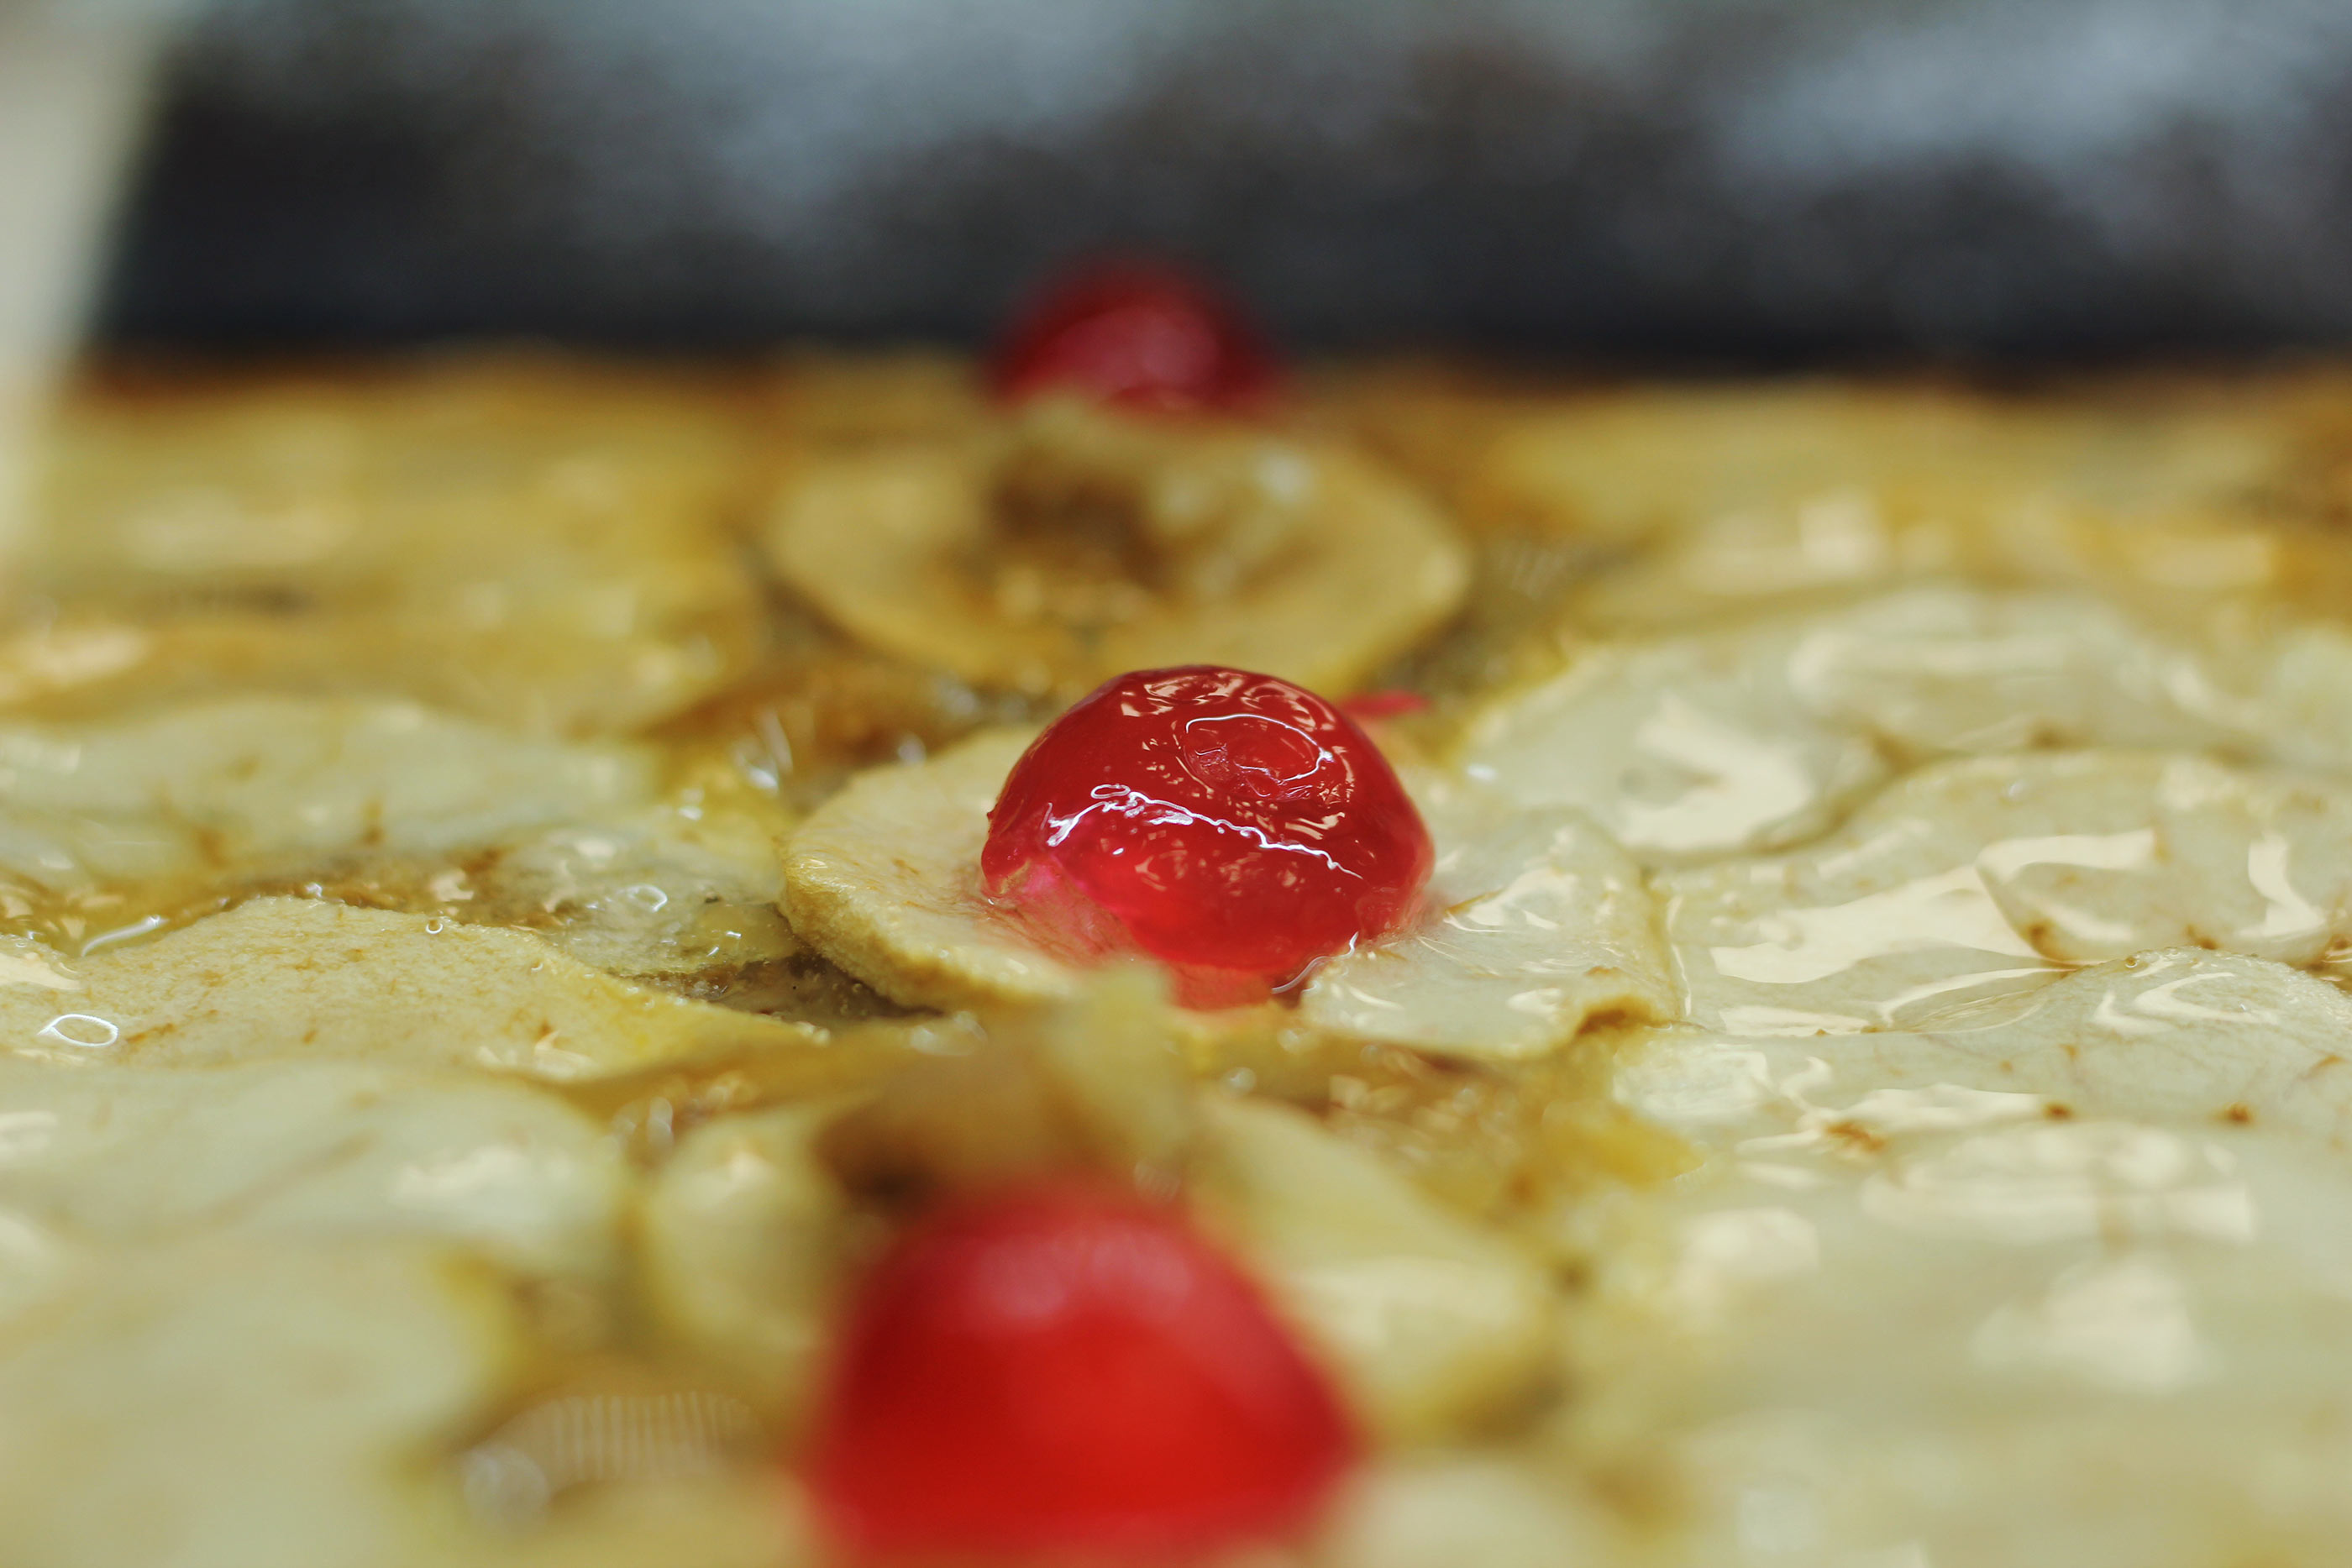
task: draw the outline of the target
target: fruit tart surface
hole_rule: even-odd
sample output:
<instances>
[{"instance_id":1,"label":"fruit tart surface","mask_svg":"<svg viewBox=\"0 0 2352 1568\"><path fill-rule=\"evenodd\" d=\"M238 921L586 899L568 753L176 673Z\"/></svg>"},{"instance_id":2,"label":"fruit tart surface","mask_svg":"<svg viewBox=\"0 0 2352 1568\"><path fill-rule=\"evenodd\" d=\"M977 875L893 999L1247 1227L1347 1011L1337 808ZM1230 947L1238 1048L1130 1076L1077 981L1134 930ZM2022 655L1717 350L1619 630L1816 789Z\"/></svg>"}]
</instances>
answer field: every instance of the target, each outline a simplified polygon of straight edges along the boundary
<instances>
[{"instance_id":1,"label":"fruit tart surface","mask_svg":"<svg viewBox=\"0 0 2352 1568\"><path fill-rule=\"evenodd\" d=\"M94 371L58 413L0 642L0 1561L264 1568L1261 1561L1334 1568L2320 1564L2352 1552L2352 374L2323 366L1984 388L1916 379L1635 384L1400 362L1288 367L1187 279L1133 267L1091 277L1017 323L994 358L810 352L711 368L478 352L352 367Z\"/></svg>"}]
</instances>

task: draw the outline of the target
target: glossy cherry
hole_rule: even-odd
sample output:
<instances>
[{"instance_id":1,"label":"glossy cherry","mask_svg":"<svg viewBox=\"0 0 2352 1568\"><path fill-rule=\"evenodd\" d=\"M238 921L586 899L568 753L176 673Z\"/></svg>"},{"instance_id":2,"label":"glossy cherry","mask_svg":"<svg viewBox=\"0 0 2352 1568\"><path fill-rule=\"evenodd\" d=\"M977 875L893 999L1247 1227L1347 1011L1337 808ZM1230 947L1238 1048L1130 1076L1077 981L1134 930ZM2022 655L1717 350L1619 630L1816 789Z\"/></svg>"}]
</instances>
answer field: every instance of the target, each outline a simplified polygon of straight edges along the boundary
<instances>
[{"instance_id":1,"label":"glossy cherry","mask_svg":"<svg viewBox=\"0 0 2352 1568\"><path fill-rule=\"evenodd\" d=\"M1394 929L1412 917L1433 858L1428 833L1393 771L1359 725L1320 696L1275 677L1204 664L1131 673L1107 683L1055 721L1015 764L992 812L981 868L990 894L1023 915L1045 945L1081 956L1125 949L1145 952L1177 970L1181 999L1201 1007L1246 1000L1297 977L1317 960Z\"/></svg>"},{"instance_id":2,"label":"glossy cherry","mask_svg":"<svg viewBox=\"0 0 2352 1568\"><path fill-rule=\"evenodd\" d=\"M1054 285L1018 318L994 358L991 374L999 395L1016 401L1047 391L1069 390L1121 406L1162 412L1247 411L1266 400L1277 380L1274 357L1237 309L1184 272L1157 264L1128 261L1097 264Z\"/></svg>"},{"instance_id":3,"label":"glossy cherry","mask_svg":"<svg viewBox=\"0 0 2352 1568\"><path fill-rule=\"evenodd\" d=\"M809 1472L814 1496L831 1533L857 1560L1167 1562L1292 1535L1308 1525L1357 1452L1358 1441L1329 1382L1306 1359L1241 1271L1165 1207L1080 1187L1047 1187L967 1201L919 1222L873 1270L855 1297L817 1416Z\"/></svg>"}]
</instances>

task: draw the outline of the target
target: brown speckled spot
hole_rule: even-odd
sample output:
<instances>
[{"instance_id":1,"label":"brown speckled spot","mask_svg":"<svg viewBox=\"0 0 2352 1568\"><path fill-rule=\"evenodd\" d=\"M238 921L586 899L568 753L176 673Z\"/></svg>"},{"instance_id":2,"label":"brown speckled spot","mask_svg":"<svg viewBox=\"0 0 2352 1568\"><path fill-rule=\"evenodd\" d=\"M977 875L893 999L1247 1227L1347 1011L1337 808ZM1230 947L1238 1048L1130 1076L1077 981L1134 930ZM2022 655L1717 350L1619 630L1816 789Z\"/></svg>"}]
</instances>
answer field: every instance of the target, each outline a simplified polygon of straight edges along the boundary
<instances>
[{"instance_id":1,"label":"brown speckled spot","mask_svg":"<svg viewBox=\"0 0 2352 1568\"><path fill-rule=\"evenodd\" d=\"M1886 1139L1862 1124L1850 1120L1842 1120L1829 1124L1824 1130L1830 1136L1848 1145L1855 1151L1865 1154L1877 1154L1886 1148Z\"/></svg>"}]
</instances>

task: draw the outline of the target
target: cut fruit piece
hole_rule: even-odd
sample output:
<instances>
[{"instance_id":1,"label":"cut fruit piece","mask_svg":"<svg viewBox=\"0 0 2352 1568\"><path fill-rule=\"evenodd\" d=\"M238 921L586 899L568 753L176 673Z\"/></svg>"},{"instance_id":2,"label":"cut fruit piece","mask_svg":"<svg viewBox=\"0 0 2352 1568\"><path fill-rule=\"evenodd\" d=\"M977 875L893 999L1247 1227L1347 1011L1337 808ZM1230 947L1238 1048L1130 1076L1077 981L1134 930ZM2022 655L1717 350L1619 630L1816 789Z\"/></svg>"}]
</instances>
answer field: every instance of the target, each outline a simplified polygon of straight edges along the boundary
<instances>
[{"instance_id":1,"label":"cut fruit piece","mask_svg":"<svg viewBox=\"0 0 2352 1568\"><path fill-rule=\"evenodd\" d=\"M968 358L932 349L864 349L850 350L796 345L785 349L765 385L765 400L779 434L805 448L958 436L982 425L993 415L978 370Z\"/></svg>"},{"instance_id":2,"label":"cut fruit piece","mask_svg":"<svg viewBox=\"0 0 2352 1568\"><path fill-rule=\"evenodd\" d=\"M2352 998L2323 980L2268 960L2197 949L2153 951L2076 971L2027 995L1924 1019L1913 1030L1782 1040L1661 1030L1623 1053L1613 1092L1628 1107L1688 1138L1721 1146L1753 1139L1814 1140L1827 1148L1919 1129L2084 1118L2265 1127L2340 1152L2352 1130L2352 1071L2345 1071L2346 1042L2352 1040Z\"/></svg>"},{"instance_id":3,"label":"cut fruit piece","mask_svg":"<svg viewBox=\"0 0 2352 1568\"><path fill-rule=\"evenodd\" d=\"M293 711L283 732L264 724L247 745L228 744L222 766L152 785L162 803L136 811L143 779L119 783L108 815L58 808L54 779L12 818L8 790L0 788L0 869L19 874L0 921L69 953L99 950L257 895L284 894L535 932L584 964L702 996L757 986L764 997L815 965L775 906L782 889L777 850L795 818L774 796L707 768L650 800L651 748L560 745L519 737L455 720L428 720L417 757L401 748L402 724L368 725L387 744L331 749L310 783L299 743L345 739L344 704L255 700ZM110 739L184 740L167 727L133 725L97 732ZM0 759L21 733L0 727ZM389 704L380 716L395 720L417 711ZM76 737L71 726L45 734Z\"/></svg>"},{"instance_id":4,"label":"cut fruit piece","mask_svg":"<svg viewBox=\"0 0 2352 1568\"><path fill-rule=\"evenodd\" d=\"M1656 863L1775 849L1823 832L1886 777L1886 765L1865 736L1811 710L1793 691L1787 664L1799 633L1776 630L1598 646L1580 652L1563 674L1490 703L1472 719L1456 759L1464 771L1507 800L1531 808L1574 808L1590 813L1632 851Z\"/></svg>"},{"instance_id":5,"label":"cut fruit piece","mask_svg":"<svg viewBox=\"0 0 2352 1568\"><path fill-rule=\"evenodd\" d=\"M768 525L767 552L783 579L844 629L870 645L986 685L1076 695L1125 670L1206 662L1265 671L1314 689L1345 693L1454 612L1466 586L1467 559L1441 520L1413 492L1347 452L1215 424L1162 425L1050 401L1024 414L1000 442L921 444L813 455L790 476Z\"/></svg>"},{"instance_id":6,"label":"cut fruit piece","mask_svg":"<svg viewBox=\"0 0 2352 1568\"><path fill-rule=\"evenodd\" d=\"M2071 588L2108 595L2173 625L2223 605L2270 614L2285 606L2332 614L2352 563L2334 517L2349 410L2339 375L2248 375L2212 384L2114 382L2057 396L1986 397L1916 385L1794 385L1589 394L1514 411L1496 403L1483 418L1507 433L1466 462L1475 472L1452 487L1471 522L1553 532L1621 555L1572 595L1577 623L1615 629L1703 629L1734 617L1936 578Z\"/></svg>"},{"instance_id":7,"label":"cut fruit piece","mask_svg":"<svg viewBox=\"0 0 2352 1568\"><path fill-rule=\"evenodd\" d=\"M769 1467L603 1485L564 1500L525 1534L508 1530L487 1533L471 1552L454 1553L436 1563L452 1568L642 1568L653 1563L693 1563L696 1568L798 1568L820 1560L797 1489Z\"/></svg>"},{"instance_id":8,"label":"cut fruit piece","mask_svg":"<svg viewBox=\"0 0 2352 1568\"><path fill-rule=\"evenodd\" d=\"M1578 811L1518 810L1456 789L1435 797L1421 790L1439 853L1423 920L1383 941L1358 947L1317 969L1301 997L1300 1016L1310 1027L1454 1057L1517 1061L1550 1054L1596 1018L1658 1023L1678 1016L1679 1001L1654 904L1637 865L1608 835Z\"/></svg>"},{"instance_id":9,"label":"cut fruit piece","mask_svg":"<svg viewBox=\"0 0 2352 1568\"><path fill-rule=\"evenodd\" d=\"M2316 1561L2352 1522L2341 1491L2322 1479L2352 1453L2314 1434L2345 1432L2348 1171L2339 1048L2352 1017L2322 982L2263 960L2191 951L2151 954L2080 972L2032 995L1931 1018L1919 1031L1759 1041L1664 1030L1628 1051L1617 1092L1715 1151L1709 1164L1681 1181L1587 1207L1576 1220L1591 1270L1569 1322L1580 1396L1559 1426L1561 1458L1685 1500L1682 1562L1738 1561L1745 1501L1764 1488L1799 1502L1824 1548L1852 1559L1900 1539L1950 1559L2020 1567L2044 1563L2055 1539L2074 1563L2195 1568L2258 1538Z\"/></svg>"},{"instance_id":10,"label":"cut fruit piece","mask_svg":"<svg viewBox=\"0 0 2352 1568\"><path fill-rule=\"evenodd\" d=\"M2352 789L2314 776L2233 769L2192 755L2075 751L1965 759L1931 766L1904 779L1830 838L1796 855L1664 873L1655 879L1696 1022L1736 1033L1798 1035L1902 1028L1963 1001L2043 986L2069 967L2167 946L2206 946L2300 965L2318 962L2352 933Z\"/></svg>"},{"instance_id":11,"label":"cut fruit piece","mask_svg":"<svg viewBox=\"0 0 2352 1568\"><path fill-rule=\"evenodd\" d=\"M393 1568L448 1561L480 1544L452 1479L424 1463L452 1433L482 1417L519 1369L520 1345L508 1297L490 1278L444 1253L414 1246L278 1247L223 1240L136 1249L89 1264L52 1302L0 1324L0 1503L11 1561L78 1568L169 1563L193 1568Z\"/></svg>"},{"instance_id":12,"label":"cut fruit piece","mask_svg":"<svg viewBox=\"0 0 2352 1568\"><path fill-rule=\"evenodd\" d=\"M856 1292L820 1411L809 1466L814 1495L835 1534L857 1557L1187 1562L1302 1533L1356 1455L1357 1440L1328 1384L1302 1355L1249 1281L1168 1207L1071 1186L1016 1189L938 1209L902 1236Z\"/></svg>"},{"instance_id":13,"label":"cut fruit piece","mask_svg":"<svg viewBox=\"0 0 2352 1568\"><path fill-rule=\"evenodd\" d=\"M567 825L500 841L477 871L462 873L445 911L473 923L524 925L583 962L624 977L679 979L788 958L801 950L777 907L782 890L778 852L793 820L770 799L713 800L699 793L633 810L587 814Z\"/></svg>"},{"instance_id":14,"label":"cut fruit piece","mask_svg":"<svg viewBox=\"0 0 2352 1568\"><path fill-rule=\"evenodd\" d=\"M644 747L538 740L405 703L262 696L226 697L128 719L84 725L0 725L0 867L27 884L58 895L108 884L161 883L179 887L329 869L357 856L436 856L488 844L511 833L641 802L654 792L656 758Z\"/></svg>"},{"instance_id":15,"label":"cut fruit piece","mask_svg":"<svg viewBox=\"0 0 2352 1568\"><path fill-rule=\"evenodd\" d=\"M1418 1442L1454 1437L1542 1391L1549 1369L1556 1304L1542 1270L1509 1243L1437 1203L1373 1155L1339 1140L1293 1108L1213 1092L1202 1097L1208 1133L1193 1170L1196 1196L1209 1213L1225 1222L1283 1304L1328 1355L1373 1427L1391 1442Z\"/></svg>"},{"instance_id":16,"label":"cut fruit piece","mask_svg":"<svg viewBox=\"0 0 2352 1568\"><path fill-rule=\"evenodd\" d=\"M2319 619L2296 626L2281 626L2267 613L2257 622L2270 634L2270 642L2258 659L2260 676L2254 703L2263 754L2282 764L2352 775L2352 626Z\"/></svg>"},{"instance_id":17,"label":"cut fruit piece","mask_svg":"<svg viewBox=\"0 0 2352 1568\"><path fill-rule=\"evenodd\" d=\"M25 640L0 645L0 688L32 686L32 695L10 706L27 720L87 722L205 700L226 689L315 698L413 701L520 732L549 737L625 737L690 706L750 668L761 640L756 600L746 591L741 626L730 628L722 617L708 633L680 628L675 643L631 632L575 632L568 622L630 619L628 586L603 583L579 606L496 612L492 629L467 635L465 605L440 605L411 615L369 610L295 617L206 611L158 620L80 615L56 634L79 639L134 637L138 658L84 679L35 682L26 668L48 658L48 651ZM478 596L495 606L505 591L493 586Z\"/></svg>"},{"instance_id":18,"label":"cut fruit piece","mask_svg":"<svg viewBox=\"0 0 2352 1568\"><path fill-rule=\"evenodd\" d=\"M185 1066L291 1057L330 1057L478 1067L559 1081L588 1078L706 1052L804 1049L823 1038L812 1029L647 991L582 965L529 934L304 900L258 899L142 945L108 950L66 964L26 942L8 954L15 962L0 986L0 1042L16 1054L50 1061L117 1061L162 1066Z\"/></svg>"},{"instance_id":19,"label":"cut fruit piece","mask_svg":"<svg viewBox=\"0 0 2352 1568\"><path fill-rule=\"evenodd\" d=\"M273 1062L181 1071L77 1062L68 1068L0 1058L0 1103L24 1107L0 1171L0 1207L56 1223L79 1236L145 1246L214 1228L325 1243L403 1236L446 1240L522 1273L604 1280L615 1270L622 1219L632 1195L630 1174L603 1125L548 1092L478 1075L357 1062Z\"/></svg>"},{"instance_id":20,"label":"cut fruit piece","mask_svg":"<svg viewBox=\"0 0 2352 1568\"><path fill-rule=\"evenodd\" d=\"M2257 680L2226 683L2221 653L2157 632L2090 596L1932 585L1706 634L1591 645L1561 674L1490 702L1472 718L1456 760L1469 775L1523 805L1572 805L1591 812L1652 863L1685 862L1789 846L1824 832L1888 775L1888 761L2052 747L2220 747L2292 759L2313 755L2315 743L2287 701L2265 701ZM2324 669L2332 661L2317 641L2297 644ZM2292 690L2307 695L2318 683L2305 676Z\"/></svg>"},{"instance_id":21,"label":"cut fruit piece","mask_svg":"<svg viewBox=\"0 0 2352 1568\"><path fill-rule=\"evenodd\" d=\"M2260 705L2222 685L2214 657L2188 639L2166 635L2087 594L1989 591L1937 586L1882 596L1806 620L1786 655L1787 680L1801 701L1824 720L1870 735L1900 758L2071 746L2251 749L2265 726Z\"/></svg>"},{"instance_id":22,"label":"cut fruit piece","mask_svg":"<svg viewBox=\"0 0 2352 1568\"><path fill-rule=\"evenodd\" d=\"M1636 1562L1636 1550L1618 1519L1575 1478L1540 1469L1532 1462L1493 1455L1467 1454L1402 1458L1368 1469L1349 1490L1318 1548L1316 1568L1591 1568L1595 1563Z\"/></svg>"},{"instance_id":23,"label":"cut fruit piece","mask_svg":"<svg viewBox=\"0 0 2352 1568\"><path fill-rule=\"evenodd\" d=\"M745 433L710 389L627 390L578 364L431 367L377 376L277 378L80 399L62 417L35 531L27 588L63 610L144 637L142 657L52 685L42 704L51 713L156 701L230 683L281 692L414 696L512 726L549 732L625 732L688 706L745 667L762 638L761 595L729 528L751 472Z\"/></svg>"},{"instance_id":24,"label":"cut fruit piece","mask_svg":"<svg viewBox=\"0 0 2352 1568\"><path fill-rule=\"evenodd\" d=\"M1699 630L1732 618L1832 604L1853 595L1957 580L1992 587L2091 593L2129 607L2160 624L2180 624L2236 602L2321 606L2352 564L2338 542L2319 532L2286 527L2261 511L2139 518L2070 514L2033 507L1972 524L1953 511L1893 516L1851 491L1830 494L1792 512L1732 512L1675 531L1630 560L1617 562L1572 592L1569 607L1579 622L1616 632Z\"/></svg>"},{"instance_id":25,"label":"cut fruit piece","mask_svg":"<svg viewBox=\"0 0 2352 1568\"><path fill-rule=\"evenodd\" d=\"M843 1197L814 1156L814 1139L837 1106L787 1106L717 1120L686 1136L649 1186L641 1227L644 1285L656 1321L667 1334L729 1374L730 1385L768 1408L796 1412L823 1345L842 1246Z\"/></svg>"},{"instance_id":26,"label":"cut fruit piece","mask_svg":"<svg viewBox=\"0 0 2352 1568\"><path fill-rule=\"evenodd\" d=\"M1076 1001L989 1016L982 1037L909 1061L863 1103L845 1108L821 1138L821 1155L844 1186L862 1196L898 1205L932 1195L988 1190L1089 1173L1107 1186L1163 1196L1176 1189L1197 1128L1192 1075L1178 1035L1186 1018L1167 1006L1164 977L1146 964L1126 962L1089 974Z\"/></svg>"},{"instance_id":27,"label":"cut fruit piece","mask_svg":"<svg viewBox=\"0 0 2352 1568\"><path fill-rule=\"evenodd\" d=\"M2029 1568L2056 1561L2105 1568L2204 1568L2252 1541L2281 1543L2287 1562L2324 1561L2352 1519L2334 1476L2352 1456L2345 1438L2352 1318L2339 1284L2351 1260L2340 1218L2352 1194L2339 1154L2270 1144L2242 1129L2036 1118L2001 1124L1946 1121L1846 1139L1835 1154L1763 1144L1707 1173L1618 1208L1598 1247L1591 1284L1572 1322L1580 1397L1563 1423L1559 1461L1676 1499L1675 1562L1748 1562L1758 1494L1786 1498L1830 1562L1867 1562L1891 1541L1919 1543L1933 1560Z\"/></svg>"},{"instance_id":28,"label":"cut fruit piece","mask_svg":"<svg viewBox=\"0 0 2352 1568\"><path fill-rule=\"evenodd\" d=\"M1618 539L1681 533L1731 517L1823 517L1838 508L1944 519L1979 528L2024 515L2102 517L2147 523L2249 507L2297 457L2279 422L2223 406L2145 401L2086 407L2081 400L1992 399L1914 383L1864 385L1793 382L1774 385L1594 392L1515 413L1486 446L1465 493L1478 511Z\"/></svg>"},{"instance_id":29,"label":"cut fruit piece","mask_svg":"<svg viewBox=\"0 0 2352 1568\"><path fill-rule=\"evenodd\" d=\"M980 884L980 863L991 810L1013 766L1034 737L1030 730L996 730L982 733L922 763L880 768L860 776L814 812L787 841L783 857L784 910L796 932L845 970L897 1002L945 1009L1066 999L1077 993L1081 971L1049 956L991 905Z\"/></svg>"}]
</instances>

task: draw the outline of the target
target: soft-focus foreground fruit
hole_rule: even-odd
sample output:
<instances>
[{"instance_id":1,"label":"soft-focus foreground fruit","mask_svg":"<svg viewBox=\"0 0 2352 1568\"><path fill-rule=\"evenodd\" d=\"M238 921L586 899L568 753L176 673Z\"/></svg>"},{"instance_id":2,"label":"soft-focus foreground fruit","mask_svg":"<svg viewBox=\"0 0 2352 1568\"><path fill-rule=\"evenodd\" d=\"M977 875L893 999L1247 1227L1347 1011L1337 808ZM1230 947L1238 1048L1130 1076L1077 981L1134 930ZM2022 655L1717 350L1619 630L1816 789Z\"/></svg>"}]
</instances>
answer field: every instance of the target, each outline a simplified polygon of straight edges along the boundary
<instances>
[{"instance_id":1,"label":"soft-focus foreground fruit","mask_svg":"<svg viewBox=\"0 0 2352 1568\"><path fill-rule=\"evenodd\" d=\"M1433 858L1428 832L1392 769L1357 724L1315 694L1274 677L1202 664L1131 673L1105 684L1051 725L1014 766L991 815L982 869L989 893L1020 912L1047 944L1083 956L1139 948L1176 970L1180 998L1197 1007L1248 1001L1298 977L1315 961L1394 929L1410 918Z\"/></svg>"},{"instance_id":2,"label":"soft-focus foreground fruit","mask_svg":"<svg viewBox=\"0 0 2352 1568\"><path fill-rule=\"evenodd\" d=\"M1087 1189L1055 1186L970 1201L919 1222L869 1275L853 1304L817 1427L809 1474L829 1530L853 1557L1168 1562L1293 1535L1308 1525L1355 1454L1358 1441L1328 1382L1302 1355L1246 1278L1167 1208Z\"/></svg>"},{"instance_id":3,"label":"soft-focus foreground fruit","mask_svg":"<svg viewBox=\"0 0 2352 1568\"><path fill-rule=\"evenodd\" d=\"M1015 401L1054 389L1073 391L1123 406L1167 412L1244 410L1264 401L1274 386L1276 370L1269 351L1236 309L1184 273L1157 265L1128 262L1099 265L1072 276L1047 291L1018 319L992 362L992 381L1000 395Z\"/></svg>"}]
</instances>

